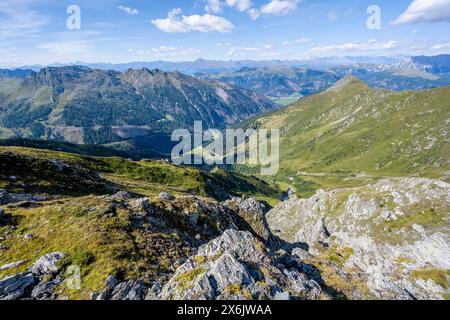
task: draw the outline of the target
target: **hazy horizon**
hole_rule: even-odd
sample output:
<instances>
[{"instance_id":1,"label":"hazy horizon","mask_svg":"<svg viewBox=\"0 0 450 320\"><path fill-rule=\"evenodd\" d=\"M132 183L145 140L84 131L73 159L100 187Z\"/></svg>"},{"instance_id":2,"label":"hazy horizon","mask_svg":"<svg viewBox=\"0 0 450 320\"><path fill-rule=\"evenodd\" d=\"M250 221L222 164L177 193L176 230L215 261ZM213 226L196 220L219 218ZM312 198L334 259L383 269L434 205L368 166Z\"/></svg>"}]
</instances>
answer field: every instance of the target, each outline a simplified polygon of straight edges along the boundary
<instances>
[{"instance_id":1,"label":"hazy horizon","mask_svg":"<svg viewBox=\"0 0 450 320\"><path fill-rule=\"evenodd\" d=\"M144 61L191 62L201 58L206 60L231 61L252 60L256 61L289 60L302 60L333 56L339 57L354 56L410 56L425 55L430 56L449 53L450 45L447 32L450 18L450 0L412 0L389 1L347 0L338 2L327 0L201 0L185 1L177 0L149 3L134 0L128 1L57 1L17 0L13 2L1 0L0 5L0 67L7 68L32 65L71 64L78 62L119 64Z\"/></svg>"}]
</instances>

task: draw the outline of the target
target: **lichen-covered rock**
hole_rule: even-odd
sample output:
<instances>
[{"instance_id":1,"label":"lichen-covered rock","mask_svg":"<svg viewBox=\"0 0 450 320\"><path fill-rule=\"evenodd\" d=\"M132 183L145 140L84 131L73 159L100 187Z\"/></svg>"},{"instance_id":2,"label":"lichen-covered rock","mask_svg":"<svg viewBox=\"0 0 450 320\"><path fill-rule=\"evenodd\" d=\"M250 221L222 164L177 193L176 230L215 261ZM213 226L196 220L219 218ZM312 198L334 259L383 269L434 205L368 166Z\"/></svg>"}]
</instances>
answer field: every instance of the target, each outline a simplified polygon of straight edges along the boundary
<instances>
[{"instance_id":1,"label":"lichen-covered rock","mask_svg":"<svg viewBox=\"0 0 450 320\"><path fill-rule=\"evenodd\" d=\"M44 255L37 260L30 269L32 273L38 276L41 276L45 274L54 274L58 272L59 271L59 267L58 263L63 259L65 255L63 253L57 252L52 252L54 253L49 253Z\"/></svg>"},{"instance_id":2,"label":"lichen-covered rock","mask_svg":"<svg viewBox=\"0 0 450 320\"><path fill-rule=\"evenodd\" d=\"M224 299L228 300L243 299L273 299L278 292L291 291L297 296L308 296L311 288L316 291L319 286L314 280L309 279L306 275L294 277L290 273L286 274L276 266L275 259L268 255L265 246L249 232L230 229L224 232L221 236L200 247L196 256L189 258L176 272L172 278L163 288L159 298L180 300L191 299ZM301 275L300 265L296 271ZM301 280L305 280L305 284L301 287Z\"/></svg>"},{"instance_id":3,"label":"lichen-covered rock","mask_svg":"<svg viewBox=\"0 0 450 320\"><path fill-rule=\"evenodd\" d=\"M20 299L26 292L28 290L35 284L36 280L35 276L31 273L21 273L11 276L7 277L1 280L0 281L0 300L13 300Z\"/></svg>"},{"instance_id":4,"label":"lichen-covered rock","mask_svg":"<svg viewBox=\"0 0 450 320\"><path fill-rule=\"evenodd\" d=\"M365 278L367 293L375 298L392 299L443 299L448 292L450 268L449 236L450 232L450 185L442 181L429 179L409 178L395 178L382 180L372 185L349 189L340 189L328 192L319 191L310 199L299 199L295 197L281 203L267 214L268 224L275 234L284 240L293 243L305 243L309 245L309 252L320 258L325 258L353 274L357 269Z\"/></svg>"}]
</instances>

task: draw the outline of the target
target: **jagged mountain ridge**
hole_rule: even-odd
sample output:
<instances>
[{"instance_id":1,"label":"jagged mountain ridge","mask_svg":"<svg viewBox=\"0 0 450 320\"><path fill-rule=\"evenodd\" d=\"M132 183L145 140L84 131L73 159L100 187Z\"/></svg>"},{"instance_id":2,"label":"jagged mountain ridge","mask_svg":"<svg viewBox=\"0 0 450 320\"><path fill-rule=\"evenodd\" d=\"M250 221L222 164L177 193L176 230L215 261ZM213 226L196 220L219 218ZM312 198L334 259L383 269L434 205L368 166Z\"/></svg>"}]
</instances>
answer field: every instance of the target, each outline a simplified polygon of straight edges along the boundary
<instances>
[{"instance_id":1,"label":"jagged mountain ridge","mask_svg":"<svg viewBox=\"0 0 450 320\"><path fill-rule=\"evenodd\" d=\"M46 68L21 80L13 79L4 80L0 86L0 124L4 136L32 137L81 143L101 144L119 141L138 136L145 136L153 132L169 133L175 128L191 128L195 120L203 121L205 127L222 128L274 108L273 103L255 93L217 82L200 80L177 72L170 73L157 70L129 70L123 73L112 71L106 71L77 66L72 67Z\"/></svg>"},{"instance_id":2,"label":"jagged mountain ridge","mask_svg":"<svg viewBox=\"0 0 450 320\"><path fill-rule=\"evenodd\" d=\"M204 78L210 79L214 79L240 87L255 91L266 96L277 98L286 97L295 94L302 96L306 96L324 90L340 79L335 74L328 72L305 68L280 66L261 68L243 68L235 72L209 75L203 75Z\"/></svg>"}]
</instances>

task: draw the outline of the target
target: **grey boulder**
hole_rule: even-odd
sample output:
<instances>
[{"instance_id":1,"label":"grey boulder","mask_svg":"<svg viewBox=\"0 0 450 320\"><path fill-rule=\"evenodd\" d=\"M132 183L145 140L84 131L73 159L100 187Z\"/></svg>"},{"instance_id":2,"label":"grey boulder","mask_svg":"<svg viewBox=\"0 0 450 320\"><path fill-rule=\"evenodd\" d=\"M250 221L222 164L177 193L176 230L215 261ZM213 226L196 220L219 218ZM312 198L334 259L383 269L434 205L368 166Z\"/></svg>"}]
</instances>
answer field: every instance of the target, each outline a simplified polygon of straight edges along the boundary
<instances>
[{"instance_id":1,"label":"grey boulder","mask_svg":"<svg viewBox=\"0 0 450 320\"><path fill-rule=\"evenodd\" d=\"M31 273L21 273L11 276L7 277L1 280L0 281L0 300L13 300L20 299L26 292L29 289L35 284L36 280L35 276Z\"/></svg>"}]
</instances>

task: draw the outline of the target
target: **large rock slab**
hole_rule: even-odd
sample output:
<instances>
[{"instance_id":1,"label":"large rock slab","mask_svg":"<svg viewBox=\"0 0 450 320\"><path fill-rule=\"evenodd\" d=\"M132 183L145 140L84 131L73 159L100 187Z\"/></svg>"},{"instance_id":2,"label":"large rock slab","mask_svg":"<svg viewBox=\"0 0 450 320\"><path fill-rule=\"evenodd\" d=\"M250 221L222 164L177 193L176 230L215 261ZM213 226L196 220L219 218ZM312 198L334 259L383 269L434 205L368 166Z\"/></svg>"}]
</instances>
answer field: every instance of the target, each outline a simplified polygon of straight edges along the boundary
<instances>
[{"instance_id":1,"label":"large rock slab","mask_svg":"<svg viewBox=\"0 0 450 320\"><path fill-rule=\"evenodd\" d=\"M34 284L35 284L36 280L35 276L31 273L21 273L11 276L7 277L1 280L0 281L0 300L16 300L21 298L26 292L26 291L31 289Z\"/></svg>"}]
</instances>

